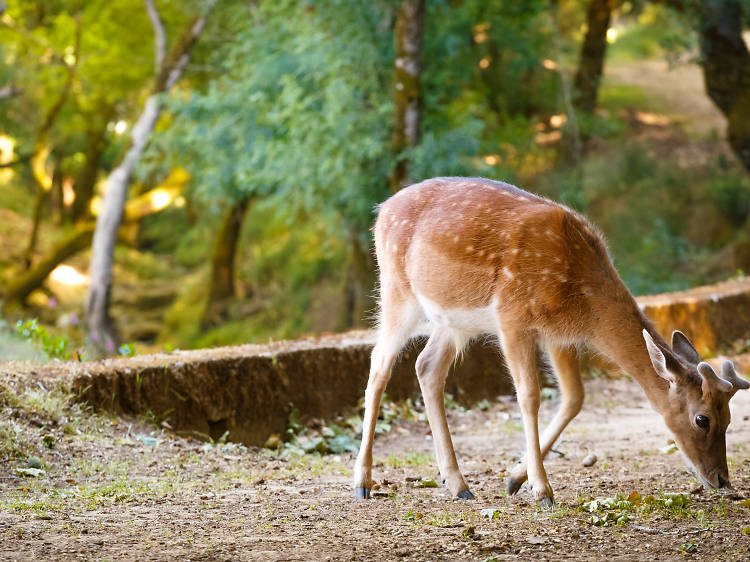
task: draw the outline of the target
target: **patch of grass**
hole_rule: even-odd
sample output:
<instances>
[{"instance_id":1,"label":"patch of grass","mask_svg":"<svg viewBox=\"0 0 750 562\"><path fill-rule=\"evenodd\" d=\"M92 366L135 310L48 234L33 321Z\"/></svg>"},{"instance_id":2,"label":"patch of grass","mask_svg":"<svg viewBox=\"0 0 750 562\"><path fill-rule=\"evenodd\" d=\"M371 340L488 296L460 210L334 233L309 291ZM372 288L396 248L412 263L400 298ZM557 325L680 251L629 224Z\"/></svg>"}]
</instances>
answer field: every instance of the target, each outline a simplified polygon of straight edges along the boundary
<instances>
[{"instance_id":1,"label":"patch of grass","mask_svg":"<svg viewBox=\"0 0 750 562\"><path fill-rule=\"evenodd\" d=\"M404 456L389 454L386 463L389 467L397 468L419 467L431 465L434 462L433 455L426 453L415 452Z\"/></svg>"}]
</instances>

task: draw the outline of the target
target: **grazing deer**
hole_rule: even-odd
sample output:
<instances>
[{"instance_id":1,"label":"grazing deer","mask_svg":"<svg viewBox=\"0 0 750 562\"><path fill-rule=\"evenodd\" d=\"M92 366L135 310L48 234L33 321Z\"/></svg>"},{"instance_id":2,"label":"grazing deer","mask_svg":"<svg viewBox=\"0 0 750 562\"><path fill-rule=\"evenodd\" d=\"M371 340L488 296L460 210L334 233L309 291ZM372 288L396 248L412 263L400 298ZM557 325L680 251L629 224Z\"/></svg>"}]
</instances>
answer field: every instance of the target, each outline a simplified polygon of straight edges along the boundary
<instances>
[{"instance_id":1,"label":"grazing deer","mask_svg":"<svg viewBox=\"0 0 750 562\"><path fill-rule=\"evenodd\" d=\"M641 385L652 407L661 414L690 467L705 485L713 488L729 486L724 436L730 420L728 402L737 390L750 387L750 383L737 375L731 362L725 360L719 377L681 332L674 331L671 347L661 338L618 276L600 236L583 216L563 206L502 182L479 178L434 178L405 188L381 205L374 229L381 293L377 342L373 350L365 401L362 442L355 466L353 484L358 498L370 497L373 436L382 396L394 361L419 322L426 318L432 326L428 342L416 361L416 370L426 409L441 477L451 493L462 499L474 498L457 464L444 407L444 386L450 365L473 336L489 333L497 336L516 388L525 433L526 455L510 474L507 489L513 495L528 477L535 499L543 508L552 506L553 494L542 460L570 421L580 412L584 397L576 347L584 343L619 365ZM538 426L540 395L535 358L536 342L544 343L562 393L561 407L539 440Z\"/></svg>"}]
</instances>

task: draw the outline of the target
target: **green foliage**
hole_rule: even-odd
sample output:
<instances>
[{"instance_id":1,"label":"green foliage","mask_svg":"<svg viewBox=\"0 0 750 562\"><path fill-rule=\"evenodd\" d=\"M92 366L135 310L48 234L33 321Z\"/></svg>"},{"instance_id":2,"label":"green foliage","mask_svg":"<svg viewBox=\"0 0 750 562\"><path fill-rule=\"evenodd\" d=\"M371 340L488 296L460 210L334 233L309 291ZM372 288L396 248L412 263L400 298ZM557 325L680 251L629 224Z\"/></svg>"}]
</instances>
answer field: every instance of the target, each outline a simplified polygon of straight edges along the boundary
<instances>
[{"instance_id":1,"label":"green foliage","mask_svg":"<svg viewBox=\"0 0 750 562\"><path fill-rule=\"evenodd\" d=\"M382 197L389 164L387 122L390 110L388 91L382 86L389 74L386 56L391 50L391 36L379 29L378 5L370 2L308 4L285 1L262 3L254 17L245 19L233 43L227 47L220 77L210 82L205 91L195 92L187 99L172 100L175 122L156 143L153 156L186 166L194 176L196 194L205 200L261 195L272 198L293 216L298 208L313 209L322 200L361 224L368 224L371 205ZM361 68L373 70L363 74Z\"/></svg>"},{"instance_id":2,"label":"green foliage","mask_svg":"<svg viewBox=\"0 0 750 562\"><path fill-rule=\"evenodd\" d=\"M68 342L65 336L52 336L45 327L40 325L36 318L27 321L20 320L17 322L16 329L19 335L31 342L41 351L45 353L49 358L66 360L70 358L70 353L68 349Z\"/></svg>"},{"instance_id":3,"label":"green foliage","mask_svg":"<svg viewBox=\"0 0 750 562\"><path fill-rule=\"evenodd\" d=\"M678 59L688 52L697 49L697 39L690 24L682 14L666 6L658 4L650 4L645 6L641 13L624 19L624 25L617 26L618 34L617 38L608 48L608 61L633 61L660 57L664 57L671 61Z\"/></svg>"},{"instance_id":4,"label":"green foliage","mask_svg":"<svg viewBox=\"0 0 750 562\"><path fill-rule=\"evenodd\" d=\"M733 227L741 227L750 216L750 179L747 174L728 166L725 159L721 158L718 162L718 173L710 175L706 188L709 196L718 209L723 213Z\"/></svg>"}]
</instances>

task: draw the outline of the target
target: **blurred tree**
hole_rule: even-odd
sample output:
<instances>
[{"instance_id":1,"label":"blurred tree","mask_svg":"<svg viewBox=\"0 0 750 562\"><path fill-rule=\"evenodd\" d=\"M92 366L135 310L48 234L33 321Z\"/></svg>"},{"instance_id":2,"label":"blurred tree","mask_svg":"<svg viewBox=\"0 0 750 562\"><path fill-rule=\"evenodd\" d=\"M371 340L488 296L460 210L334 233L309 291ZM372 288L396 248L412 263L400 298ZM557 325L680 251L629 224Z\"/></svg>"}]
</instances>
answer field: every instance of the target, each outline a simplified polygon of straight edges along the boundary
<instances>
[{"instance_id":1,"label":"blurred tree","mask_svg":"<svg viewBox=\"0 0 750 562\"><path fill-rule=\"evenodd\" d=\"M155 44L156 77L152 92L146 101L142 112L131 131L132 144L117 167L109 174L106 190L93 239L90 272L91 278L86 306L88 334L92 344L99 353L110 353L119 347L116 328L109 314L112 263L115 244L130 181L134 169L144 150L163 108L162 93L168 92L180 77L190 57L191 51L204 26L207 11L213 6L213 1L206 3L207 10L190 21L174 44L169 53L165 52L164 27L152 0L146 0L146 5L156 37Z\"/></svg>"},{"instance_id":2,"label":"blurred tree","mask_svg":"<svg viewBox=\"0 0 750 562\"><path fill-rule=\"evenodd\" d=\"M585 32L571 94L571 110L568 116L568 124L562 150L563 159L569 163L579 163L590 133L590 124L596 109L599 87L602 79L607 48L607 32L609 28L613 10L620 0L591 0L587 6ZM579 128L579 117L583 118L584 126Z\"/></svg>"},{"instance_id":3,"label":"blurred tree","mask_svg":"<svg viewBox=\"0 0 750 562\"><path fill-rule=\"evenodd\" d=\"M244 221L250 202L249 197L242 197L231 206L226 213L216 239L212 259L212 263L208 294L201 320L201 326L205 328L219 324L225 317L228 304L235 295L235 258L239 239Z\"/></svg>"},{"instance_id":4,"label":"blurred tree","mask_svg":"<svg viewBox=\"0 0 750 562\"><path fill-rule=\"evenodd\" d=\"M747 171L750 172L750 54L742 35L742 0L702 0L700 7L699 29L701 56L705 84L708 95L728 120L727 137L731 147Z\"/></svg>"},{"instance_id":5,"label":"blurred tree","mask_svg":"<svg viewBox=\"0 0 750 562\"><path fill-rule=\"evenodd\" d=\"M410 183L406 157L403 153L406 149L415 147L419 143L423 100L421 80L425 8L425 0L403 0L399 9L394 32L396 53L395 60L394 95L395 119L392 136L393 149L396 159L390 182L392 194Z\"/></svg>"}]
</instances>

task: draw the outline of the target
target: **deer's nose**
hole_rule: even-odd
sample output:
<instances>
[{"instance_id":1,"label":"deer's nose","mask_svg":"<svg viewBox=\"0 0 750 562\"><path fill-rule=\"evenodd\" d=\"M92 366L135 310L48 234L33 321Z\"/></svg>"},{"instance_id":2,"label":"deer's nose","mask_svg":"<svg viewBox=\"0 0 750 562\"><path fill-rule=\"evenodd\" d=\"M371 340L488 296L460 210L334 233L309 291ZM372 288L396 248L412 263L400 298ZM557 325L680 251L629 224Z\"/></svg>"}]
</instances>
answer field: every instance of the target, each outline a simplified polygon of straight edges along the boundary
<instances>
[{"instance_id":1,"label":"deer's nose","mask_svg":"<svg viewBox=\"0 0 750 562\"><path fill-rule=\"evenodd\" d=\"M718 475L718 487L720 488L724 488L729 486L729 480L724 479L721 475Z\"/></svg>"}]
</instances>

